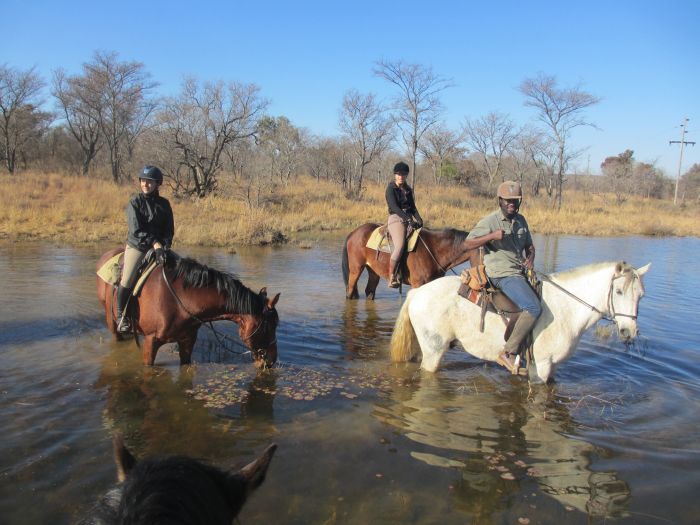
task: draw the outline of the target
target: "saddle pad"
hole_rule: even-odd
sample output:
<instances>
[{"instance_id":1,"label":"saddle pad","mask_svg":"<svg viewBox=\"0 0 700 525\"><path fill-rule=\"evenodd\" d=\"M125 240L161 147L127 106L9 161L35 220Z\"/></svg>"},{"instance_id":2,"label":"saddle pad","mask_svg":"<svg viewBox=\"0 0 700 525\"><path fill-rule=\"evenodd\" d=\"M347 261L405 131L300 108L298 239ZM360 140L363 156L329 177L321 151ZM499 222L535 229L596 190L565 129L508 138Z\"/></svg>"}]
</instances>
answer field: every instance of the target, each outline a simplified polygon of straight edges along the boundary
<instances>
[{"instance_id":1,"label":"saddle pad","mask_svg":"<svg viewBox=\"0 0 700 525\"><path fill-rule=\"evenodd\" d=\"M124 252L120 252L104 263L102 267L96 272L99 277L108 284L117 285L121 276L121 266L119 261Z\"/></svg>"},{"instance_id":2,"label":"saddle pad","mask_svg":"<svg viewBox=\"0 0 700 525\"><path fill-rule=\"evenodd\" d=\"M391 245L389 239L385 234L387 227L386 225L382 225L374 230L370 236L366 244L368 248L388 253L391 253ZM408 240L407 247L407 252L414 252L421 229L413 230L413 232Z\"/></svg>"},{"instance_id":3,"label":"saddle pad","mask_svg":"<svg viewBox=\"0 0 700 525\"><path fill-rule=\"evenodd\" d=\"M96 273L105 282L112 285L117 285L121 278L121 266L120 261L123 255L122 251L105 262L101 268ZM133 296L137 295L150 274L157 265L153 260L144 270L141 274L134 287L133 292Z\"/></svg>"},{"instance_id":4,"label":"saddle pad","mask_svg":"<svg viewBox=\"0 0 700 525\"><path fill-rule=\"evenodd\" d=\"M151 261L148 266L144 269L136 283L134 287L133 294L135 297L139 292L145 282L157 265L156 261Z\"/></svg>"}]
</instances>

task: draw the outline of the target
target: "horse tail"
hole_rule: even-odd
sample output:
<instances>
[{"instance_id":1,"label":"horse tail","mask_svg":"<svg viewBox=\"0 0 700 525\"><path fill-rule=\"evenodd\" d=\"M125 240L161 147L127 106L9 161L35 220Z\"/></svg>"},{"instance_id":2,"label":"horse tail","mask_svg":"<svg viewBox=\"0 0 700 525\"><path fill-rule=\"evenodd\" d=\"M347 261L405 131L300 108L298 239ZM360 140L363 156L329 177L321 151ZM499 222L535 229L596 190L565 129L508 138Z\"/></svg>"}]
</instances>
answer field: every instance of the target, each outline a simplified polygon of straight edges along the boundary
<instances>
[{"instance_id":1,"label":"horse tail","mask_svg":"<svg viewBox=\"0 0 700 525\"><path fill-rule=\"evenodd\" d=\"M409 314L409 305L414 294L415 290L410 290L399 312L394 328L390 344L390 353L392 361L397 362L404 362L409 361L414 358L417 353L418 347L414 331Z\"/></svg>"},{"instance_id":2,"label":"horse tail","mask_svg":"<svg viewBox=\"0 0 700 525\"><path fill-rule=\"evenodd\" d=\"M349 266L348 249L347 245L349 244L347 238L343 246L342 261L342 270L343 274L344 282L347 288L349 280Z\"/></svg>"}]
</instances>

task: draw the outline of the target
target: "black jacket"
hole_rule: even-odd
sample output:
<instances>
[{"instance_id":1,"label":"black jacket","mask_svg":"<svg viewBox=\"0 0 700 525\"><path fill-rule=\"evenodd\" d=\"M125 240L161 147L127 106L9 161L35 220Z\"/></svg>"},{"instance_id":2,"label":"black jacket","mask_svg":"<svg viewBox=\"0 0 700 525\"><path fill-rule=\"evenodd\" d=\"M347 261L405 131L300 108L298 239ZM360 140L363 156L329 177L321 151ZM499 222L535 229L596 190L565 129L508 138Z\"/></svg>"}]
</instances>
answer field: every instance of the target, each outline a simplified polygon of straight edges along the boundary
<instances>
[{"instance_id":1,"label":"black jacket","mask_svg":"<svg viewBox=\"0 0 700 525\"><path fill-rule=\"evenodd\" d=\"M389 214L397 214L407 221L411 219L412 217L421 222L423 222L416 208L412 189L406 184L401 188L397 187L394 182L390 182L386 189L385 195L388 207Z\"/></svg>"},{"instance_id":2,"label":"black jacket","mask_svg":"<svg viewBox=\"0 0 700 525\"><path fill-rule=\"evenodd\" d=\"M145 252L152 248L155 242L159 242L166 248L170 248L174 234L174 222L173 213L169 201L156 193L148 195L140 192L131 197L126 207L126 211L128 226L127 244L140 251Z\"/></svg>"}]
</instances>

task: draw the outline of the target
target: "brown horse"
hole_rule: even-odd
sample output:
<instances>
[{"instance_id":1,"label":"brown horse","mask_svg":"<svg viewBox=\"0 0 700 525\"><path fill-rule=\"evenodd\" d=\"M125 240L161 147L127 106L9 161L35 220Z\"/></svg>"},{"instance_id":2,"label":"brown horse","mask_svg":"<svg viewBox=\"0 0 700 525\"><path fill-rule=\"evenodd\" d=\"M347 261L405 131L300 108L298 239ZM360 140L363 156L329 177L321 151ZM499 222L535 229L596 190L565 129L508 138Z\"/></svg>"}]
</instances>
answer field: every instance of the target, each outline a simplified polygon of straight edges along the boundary
<instances>
[{"instance_id":1,"label":"brown horse","mask_svg":"<svg viewBox=\"0 0 700 525\"><path fill-rule=\"evenodd\" d=\"M144 365L153 365L158 350L163 344L177 342L181 364L189 364L199 328L204 323L221 320L230 320L238 324L240 338L252 354L256 367L272 366L277 360L276 330L279 320L275 306L280 294L268 300L265 287L257 294L243 285L234 275L218 271L186 258L180 258L164 267L157 267L146 281L138 296L130 299L136 302L135 308L130 308L135 334L139 333L145 335L142 349ZM104 307L106 324L117 340L122 340L116 325L116 300L113 286L97 276L97 295ZM108 260L124 249L113 249L102 255L97 263L97 270Z\"/></svg>"},{"instance_id":2,"label":"brown horse","mask_svg":"<svg viewBox=\"0 0 700 525\"><path fill-rule=\"evenodd\" d=\"M467 232L454 229L430 230L423 228L414 251L409 253L402 264L402 282L415 288L445 275L446 271L468 260L473 264L477 264L478 250L467 250L466 245ZM379 278L389 279L389 254L365 247L369 237L380 224L366 223L352 231L347 237L344 245L342 263L343 274L346 287L346 299L359 299L357 283L364 268L368 270L368 279L365 291L367 299L374 299Z\"/></svg>"}]
</instances>

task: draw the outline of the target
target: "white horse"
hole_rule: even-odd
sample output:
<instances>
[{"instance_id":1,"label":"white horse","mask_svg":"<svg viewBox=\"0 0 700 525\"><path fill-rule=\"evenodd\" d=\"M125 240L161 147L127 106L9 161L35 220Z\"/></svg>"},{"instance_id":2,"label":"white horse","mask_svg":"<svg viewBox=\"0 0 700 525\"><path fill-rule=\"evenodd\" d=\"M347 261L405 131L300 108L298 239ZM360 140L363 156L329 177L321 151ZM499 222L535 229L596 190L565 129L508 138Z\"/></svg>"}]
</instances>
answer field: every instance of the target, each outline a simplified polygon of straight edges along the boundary
<instances>
[{"instance_id":1,"label":"white horse","mask_svg":"<svg viewBox=\"0 0 700 525\"><path fill-rule=\"evenodd\" d=\"M572 355L583 333L603 317L616 322L619 338L630 343L637 335L637 315L639 299L645 294L641 277L648 271L651 263L636 269L624 262L606 262L592 264L553 274L543 279L542 300L543 310L533 330L533 353L536 370L530 370L531 378L534 374L545 383L552 377L558 365ZM490 311L486 313L483 333L479 331L481 308L458 295L460 277L451 276L438 279L409 292L397 318L391 341L391 356L393 361L408 361L416 355L418 350L417 342L422 352L421 368L433 373L437 369L443 355L454 341L459 341L467 352L481 359L495 362L504 345L505 324L498 314Z\"/></svg>"}]
</instances>

